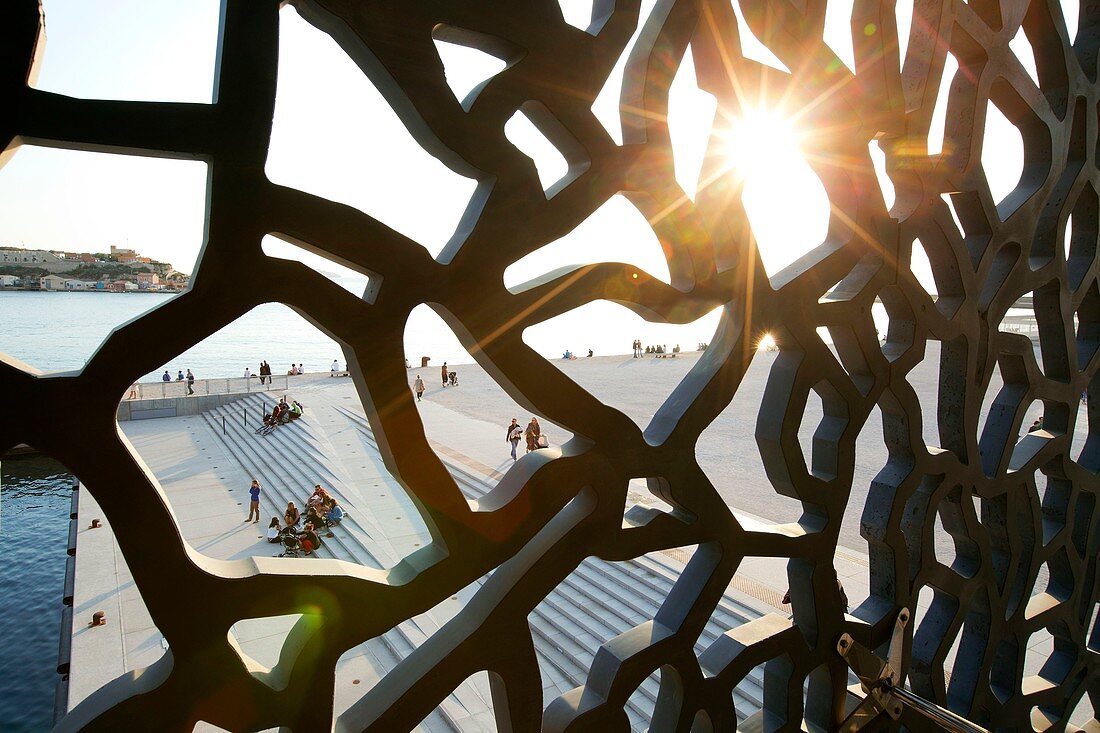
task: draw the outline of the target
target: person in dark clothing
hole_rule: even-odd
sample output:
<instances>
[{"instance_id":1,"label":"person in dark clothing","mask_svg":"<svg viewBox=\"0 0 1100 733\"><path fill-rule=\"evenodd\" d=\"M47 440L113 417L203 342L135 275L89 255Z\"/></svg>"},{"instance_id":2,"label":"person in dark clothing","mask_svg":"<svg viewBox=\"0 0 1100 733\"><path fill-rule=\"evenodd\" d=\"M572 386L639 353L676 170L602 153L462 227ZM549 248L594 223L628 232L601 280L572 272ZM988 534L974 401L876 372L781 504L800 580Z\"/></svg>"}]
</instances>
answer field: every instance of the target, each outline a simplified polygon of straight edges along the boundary
<instances>
[{"instance_id":1,"label":"person in dark clothing","mask_svg":"<svg viewBox=\"0 0 1100 733\"><path fill-rule=\"evenodd\" d=\"M312 523L307 522L304 526L303 531L297 534L302 543L306 555L311 554L321 547L321 540L314 530L315 529Z\"/></svg>"},{"instance_id":2,"label":"person in dark clothing","mask_svg":"<svg viewBox=\"0 0 1100 733\"><path fill-rule=\"evenodd\" d=\"M189 368L186 373L187 395L193 395L194 393L193 386L195 381L195 377Z\"/></svg>"},{"instance_id":3,"label":"person in dark clothing","mask_svg":"<svg viewBox=\"0 0 1100 733\"><path fill-rule=\"evenodd\" d=\"M510 425L507 427L506 442L511 443L511 456L515 462L517 459L517 447L519 442L522 438L524 433L522 426L518 425L517 419L513 418Z\"/></svg>"},{"instance_id":4,"label":"person in dark clothing","mask_svg":"<svg viewBox=\"0 0 1100 733\"><path fill-rule=\"evenodd\" d=\"M244 523L251 521L255 523L259 521L260 513L260 506L259 499L261 491L259 480L252 479L250 490L249 489L250 497L249 514Z\"/></svg>"},{"instance_id":5,"label":"person in dark clothing","mask_svg":"<svg viewBox=\"0 0 1100 733\"><path fill-rule=\"evenodd\" d=\"M442 386L445 387L447 386L448 378L448 368L446 362L444 362L441 368Z\"/></svg>"}]
</instances>

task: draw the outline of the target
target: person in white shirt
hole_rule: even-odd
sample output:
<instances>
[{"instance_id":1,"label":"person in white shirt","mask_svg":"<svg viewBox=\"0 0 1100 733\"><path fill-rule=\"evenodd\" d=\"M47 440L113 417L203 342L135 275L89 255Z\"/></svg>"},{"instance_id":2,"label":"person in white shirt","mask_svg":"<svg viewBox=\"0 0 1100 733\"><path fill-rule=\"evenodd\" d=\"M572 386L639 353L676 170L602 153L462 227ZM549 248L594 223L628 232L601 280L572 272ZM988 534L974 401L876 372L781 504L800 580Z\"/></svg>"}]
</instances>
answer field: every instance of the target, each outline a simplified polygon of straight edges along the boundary
<instances>
[{"instance_id":1,"label":"person in white shirt","mask_svg":"<svg viewBox=\"0 0 1100 733\"><path fill-rule=\"evenodd\" d=\"M333 377L337 376L338 370L339 372L338 364L337 360L334 359L330 368L330 376Z\"/></svg>"},{"instance_id":2,"label":"person in white shirt","mask_svg":"<svg viewBox=\"0 0 1100 733\"><path fill-rule=\"evenodd\" d=\"M244 379L248 379L252 376L249 368L247 366L244 370Z\"/></svg>"}]
</instances>

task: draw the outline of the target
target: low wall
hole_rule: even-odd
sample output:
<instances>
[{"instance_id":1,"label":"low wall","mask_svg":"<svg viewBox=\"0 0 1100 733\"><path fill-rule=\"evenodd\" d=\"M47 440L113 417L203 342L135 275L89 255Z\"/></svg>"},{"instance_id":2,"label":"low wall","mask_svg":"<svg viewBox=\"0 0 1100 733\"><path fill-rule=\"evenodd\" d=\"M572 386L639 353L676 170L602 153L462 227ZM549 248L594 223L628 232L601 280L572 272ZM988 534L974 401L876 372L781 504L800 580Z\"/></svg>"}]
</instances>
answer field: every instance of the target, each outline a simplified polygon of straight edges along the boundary
<instances>
[{"instance_id":1,"label":"low wall","mask_svg":"<svg viewBox=\"0 0 1100 733\"><path fill-rule=\"evenodd\" d=\"M124 400L120 403L117 414L117 420L123 421L196 415L237 401L249 396L249 392L235 394L199 395L187 397L172 397L164 398Z\"/></svg>"}]
</instances>

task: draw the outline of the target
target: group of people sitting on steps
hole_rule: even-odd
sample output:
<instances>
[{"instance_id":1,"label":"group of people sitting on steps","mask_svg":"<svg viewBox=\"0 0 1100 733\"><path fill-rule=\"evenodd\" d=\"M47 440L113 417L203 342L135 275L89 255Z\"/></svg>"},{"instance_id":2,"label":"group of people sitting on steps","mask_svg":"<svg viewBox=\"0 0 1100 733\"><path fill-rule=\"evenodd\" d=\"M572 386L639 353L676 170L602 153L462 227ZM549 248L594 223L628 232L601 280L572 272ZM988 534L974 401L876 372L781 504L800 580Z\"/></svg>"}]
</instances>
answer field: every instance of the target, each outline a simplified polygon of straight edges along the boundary
<instances>
[{"instance_id":1,"label":"group of people sitting on steps","mask_svg":"<svg viewBox=\"0 0 1100 733\"><path fill-rule=\"evenodd\" d=\"M309 555L322 546L319 533L325 533L327 537L335 537L331 529L339 524L346 514L337 500L318 484L306 503L306 509L304 517L293 501L289 502L281 525L278 517L272 517L267 534L268 541L272 543L282 543L286 549L283 554L301 554Z\"/></svg>"},{"instance_id":2,"label":"group of people sitting on steps","mask_svg":"<svg viewBox=\"0 0 1100 733\"><path fill-rule=\"evenodd\" d=\"M301 417L305 409L296 399L288 403L284 395L273 409L271 413L265 415L263 422L265 427L274 427L280 424L286 424Z\"/></svg>"}]
</instances>

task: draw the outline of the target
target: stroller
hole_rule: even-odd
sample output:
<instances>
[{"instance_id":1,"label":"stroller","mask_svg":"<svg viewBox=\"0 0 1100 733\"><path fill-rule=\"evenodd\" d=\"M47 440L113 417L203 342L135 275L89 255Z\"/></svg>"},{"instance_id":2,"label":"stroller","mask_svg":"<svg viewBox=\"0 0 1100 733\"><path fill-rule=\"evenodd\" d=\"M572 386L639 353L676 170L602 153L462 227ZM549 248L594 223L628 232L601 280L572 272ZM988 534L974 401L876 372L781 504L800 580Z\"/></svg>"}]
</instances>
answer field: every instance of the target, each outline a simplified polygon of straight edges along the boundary
<instances>
[{"instance_id":1,"label":"stroller","mask_svg":"<svg viewBox=\"0 0 1100 733\"><path fill-rule=\"evenodd\" d=\"M449 371L448 378L450 386L457 386L458 380L457 373L454 371Z\"/></svg>"},{"instance_id":2,"label":"stroller","mask_svg":"<svg viewBox=\"0 0 1100 733\"><path fill-rule=\"evenodd\" d=\"M293 524L283 529L279 535L283 545L283 552L276 557L298 557L306 551L296 533Z\"/></svg>"}]
</instances>

